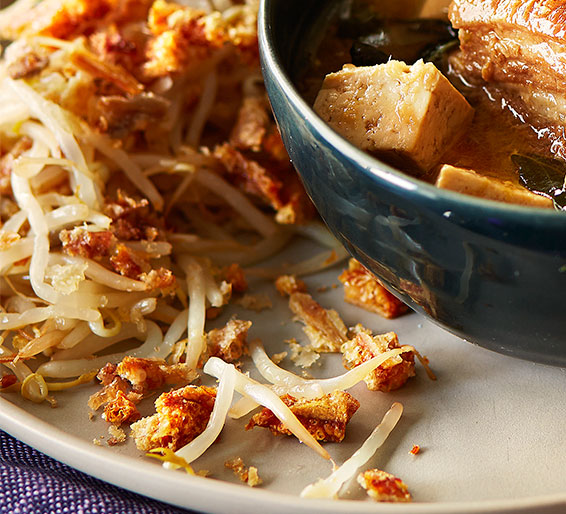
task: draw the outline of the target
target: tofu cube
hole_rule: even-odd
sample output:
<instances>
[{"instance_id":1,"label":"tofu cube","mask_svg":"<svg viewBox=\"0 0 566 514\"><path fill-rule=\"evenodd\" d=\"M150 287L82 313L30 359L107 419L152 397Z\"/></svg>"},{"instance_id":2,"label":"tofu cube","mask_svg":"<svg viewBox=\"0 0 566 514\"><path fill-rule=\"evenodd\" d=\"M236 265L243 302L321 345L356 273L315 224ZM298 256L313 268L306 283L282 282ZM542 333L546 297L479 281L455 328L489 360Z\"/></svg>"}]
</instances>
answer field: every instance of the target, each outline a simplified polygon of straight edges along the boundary
<instances>
[{"instance_id":1,"label":"tofu cube","mask_svg":"<svg viewBox=\"0 0 566 514\"><path fill-rule=\"evenodd\" d=\"M327 75L314 103L314 109L332 128L359 148L378 154L392 154L411 161L424 171L429 170L437 164L447 147L462 133L473 117L473 109L465 99L432 63L425 63L421 60L411 66L399 61L390 61L385 64L367 67L344 66L340 71Z\"/></svg>"},{"instance_id":2,"label":"tofu cube","mask_svg":"<svg viewBox=\"0 0 566 514\"><path fill-rule=\"evenodd\" d=\"M508 181L504 181L480 175L472 170L456 167L449 165L443 165L441 169L436 182L436 186L442 188L469 195L507 203L536 207L551 208L553 204L551 199L534 193L521 186Z\"/></svg>"}]
</instances>

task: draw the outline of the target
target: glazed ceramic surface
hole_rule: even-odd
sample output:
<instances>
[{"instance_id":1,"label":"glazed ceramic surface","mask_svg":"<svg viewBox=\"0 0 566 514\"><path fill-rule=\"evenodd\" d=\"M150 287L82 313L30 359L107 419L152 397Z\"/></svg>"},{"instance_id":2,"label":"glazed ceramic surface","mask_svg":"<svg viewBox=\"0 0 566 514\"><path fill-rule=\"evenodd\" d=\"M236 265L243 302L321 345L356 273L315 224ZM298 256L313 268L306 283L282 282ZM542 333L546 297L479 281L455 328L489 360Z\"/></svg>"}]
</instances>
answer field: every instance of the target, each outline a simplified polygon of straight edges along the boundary
<instances>
[{"instance_id":1,"label":"glazed ceramic surface","mask_svg":"<svg viewBox=\"0 0 566 514\"><path fill-rule=\"evenodd\" d=\"M275 115L291 158L323 220L351 253L369 268L397 295L413 308L460 337L495 351L521 358L562 366L566 365L566 324L564 292L566 288L566 213L506 205L449 192L409 177L355 148L328 127L303 100L293 83L293 77L307 65L332 9L333 2L313 2L265 0L260 17L260 47L265 81Z\"/></svg>"},{"instance_id":2,"label":"glazed ceramic surface","mask_svg":"<svg viewBox=\"0 0 566 514\"><path fill-rule=\"evenodd\" d=\"M359 448L394 401L405 406L400 421L387 440L361 469L378 468L397 475L407 484L415 502L407 505L373 503L354 478L346 483L340 493L340 500L314 500L298 497L304 486L330 474L333 466L293 437L275 436L267 429L244 430L252 414L238 419L228 419L219 439L193 464L195 471L209 470L210 479L162 468L161 463L136 449L133 438L110 448L108 426L99 411L89 417L88 397L101 389L94 382L56 394L58 409L45 402L37 405L12 392L0 394L0 428L50 455L92 475L127 489L193 510L222 514L248 514L255 511L276 514L557 514L566 513L566 435L563 428L566 415L563 389L566 373L563 369L506 357L469 344L434 325L414 312L391 321L344 302L342 287L332 287L346 263L338 266L305 278L309 290L323 307L336 309L347 326L361 323L375 333L396 332L402 344L412 344L427 358L438 380L432 382L417 362L415 375L403 388L389 393L369 391L363 381L348 390L361 404L348 425L344 441L324 445L336 463L341 464ZM216 321L220 327L233 316L253 320L249 338L262 340L269 355L290 350L286 341L295 338L304 345L307 340L300 323L293 321L287 300L276 291L271 279L253 283L253 290L269 298L274 307L257 313L234 304ZM279 365L296 373L323 378L345 373L340 354L324 354L307 370L297 369L288 356ZM257 468L264 484L253 489L242 483L223 463L237 456ZM304 260L323 249L299 240L288 246L274 264ZM153 414L156 394L138 404L142 416ZM248 357L242 358L242 370L264 383ZM203 374L200 380L212 386L216 380ZM416 456L409 453L414 444L422 449Z\"/></svg>"}]
</instances>

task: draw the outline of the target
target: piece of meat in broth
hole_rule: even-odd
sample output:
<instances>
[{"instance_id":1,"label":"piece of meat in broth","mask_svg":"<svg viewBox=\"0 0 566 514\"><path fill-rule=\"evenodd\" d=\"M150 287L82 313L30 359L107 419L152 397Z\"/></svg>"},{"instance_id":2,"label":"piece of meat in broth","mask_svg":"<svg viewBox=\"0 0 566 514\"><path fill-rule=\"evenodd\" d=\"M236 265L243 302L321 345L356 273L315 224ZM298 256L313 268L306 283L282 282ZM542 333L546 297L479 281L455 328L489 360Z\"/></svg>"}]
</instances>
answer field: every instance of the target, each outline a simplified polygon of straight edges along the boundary
<instances>
[{"instance_id":1,"label":"piece of meat in broth","mask_svg":"<svg viewBox=\"0 0 566 514\"><path fill-rule=\"evenodd\" d=\"M455 0L450 4L449 15L452 25L459 30L460 50L451 56L451 65L467 82L492 85L505 90L507 100L512 102L515 109L544 121L566 125L566 26L566 3L558 0Z\"/></svg>"}]
</instances>

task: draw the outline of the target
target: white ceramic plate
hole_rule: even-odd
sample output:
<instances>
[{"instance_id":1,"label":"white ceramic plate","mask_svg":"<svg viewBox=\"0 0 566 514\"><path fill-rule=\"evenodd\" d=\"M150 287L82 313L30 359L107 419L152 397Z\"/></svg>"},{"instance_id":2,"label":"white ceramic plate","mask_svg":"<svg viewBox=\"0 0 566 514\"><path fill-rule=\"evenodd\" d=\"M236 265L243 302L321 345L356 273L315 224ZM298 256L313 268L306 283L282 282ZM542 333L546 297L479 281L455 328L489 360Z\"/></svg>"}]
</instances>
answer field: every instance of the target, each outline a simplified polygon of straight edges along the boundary
<instances>
[{"instance_id":1,"label":"white ceramic plate","mask_svg":"<svg viewBox=\"0 0 566 514\"><path fill-rule=\"evenodd\" d=\"M340 464L358 448L394 401L400 401L406 407L402 419L386 443L368 464L398 475L407 483L416 503L401 507L404 513L526 512L555 513L566 512L566 370L521 361L483 350L442 331L414 313L391 322L342 302L342 287L319 289L337 283L338 267L308 279L311 293L323 306L337 308L349 326L361 321L376 332L396 331L402 343L411 344L428 357L439 380L431 382L422 369L402 390L387 394L368 391L363 383L350 390L363 404L350 423L344 443L325 445L334 459ZM274 437L269 431L257 428L247 432L242 428L248 420L229 421L219 440L193 467L211 471L212 480L166 470L137 451L132 441L111 448L106 446L107 424L97 416L90 421L86 400L98 387L93 386L58 394L59 408L32 404L11 393L0 398L0 428L37 449L82 471L122 487L180 506L208 512L248 513L259 506L269 513L332 513L399 512L399 505L375 504L365 500L365 494L354 481L342 490L342 501L303 500L297 496L305 485L332 472L329 464L291 437ZM270 354L287 349L284 341L292 336L305 341L299 326L291 320L286 303L269 283L261 286L274 302L274 308L258 314L236 307L239 316L255 320L249 337L262 339ZM252 489L240 483L222 463L233 456L241 456L246 464L257 466L264 486ZM338 355L325 355L308 371L315 376L333 376L344 372ZM288 261L308 250L299 242L287 254ZM422 448L417 457L408 454L414 443ZM151 399L142 406L147 415L153 410ZM93 445L93 439L102 437L103 446ZM281 365L292 367L287 358Z\"/></svg>"}]
</instances>

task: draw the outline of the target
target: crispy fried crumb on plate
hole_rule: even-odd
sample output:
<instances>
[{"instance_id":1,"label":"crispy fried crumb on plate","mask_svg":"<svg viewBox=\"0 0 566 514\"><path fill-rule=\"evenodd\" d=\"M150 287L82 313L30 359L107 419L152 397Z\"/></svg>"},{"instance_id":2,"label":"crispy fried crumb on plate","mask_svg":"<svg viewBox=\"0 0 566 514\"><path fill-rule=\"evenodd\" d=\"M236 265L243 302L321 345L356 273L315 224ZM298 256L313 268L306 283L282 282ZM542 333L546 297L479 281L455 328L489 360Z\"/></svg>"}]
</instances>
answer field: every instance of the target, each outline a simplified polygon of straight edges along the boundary
<instances>
[{"instance_id":1,"label":"crispy fried crumb on plate","mask_svg":"<svg viewBox=\"0 0 566 514\"><path fill-rule=\"evenodd\" d=\"M361 404L350 394L344 391L337 391L322 397L309 400L305 399L299 399L287 394L281 398L284 402L313 436L320 441L342 442L346 433L346 426ZM275 435L280 434L293 435L269 408L264 408L259 413L255 414L247 425L246 430L251 429L255 426L267 428Z\"/></svg>"},{"instance_id":2,"label":"crispy fried crumb on plate","mask_svg":"<svg viewBox=\"0 0 566 514\"><path fill-rule=\"evenodd\" d=\"M366 490L369 497L378 502L411 502L412 498L405 483L400 479L391 474L385 472L378 469L370 469L358 475L357 480L360 485Z\"/></svg>"},{"instance_id":3,"label":"crispy fried crumb on plate","mask_svg":"<svg viewBox=\"0 0 566 514\"><path fill-rule=\"evenodd\" d=\"M320 354L314 350L312 346L308 345L304 346L298 343L296 339L292 339L287 342L290 348L290 359L295 365L300 367L304 369L309 368L320 358Z\"/></svg>"},{"instance_id":4,"label":"crispy fried crumb on plate","mask_svg":"<svg viewBox=\"0 0 566 514\"><path fill-rule=\"evenodd\" d=\"M414 445L410 451L409 450L409 454L414 455L416 455L420 453L421 451L421 447L418 445Z\"/></svg>"},{"instance_id":5,"label":"crispy fried crumb on plate","mask_svg":"<svg viewBox=\"0 0 566 514\"><path fill-rule=\"evenodd\" d=\"M246 483L249 487L254 487L262 484L262 480L259 476L257 467L252 466L246 467L241 457L236 457L226 461L224 464L227 469L232 469L234 473L242 482Z\"/></svg>"},{"instance_id":6,"label":"crispy fried crumb on plate","mask_svg":"<svg viewBox=\"0 0 566 514\"><path fill-rule=\"evenodd\" d=\"M344 300L352 304L381 315L386 318L390 319L398 317L408 312L409 308L388 291L371 272L370 272L360 263L353 258L349 260L348 269L344 270L339 277L344 287Z\"/></svg>"},{"instance_id":7,"label":"crispy fried crumb on plate","mask_svg":"<svg viewBox=\"0 0 566 514\"><path fill-rule=\"evenodd\" d=\"M106 443L110 446L114 446L118 444L124 443L126 440L126 434L123 429L114 425L109 425L108 432L110 436Z\"/></svg>"},{"instance_id":8,"label":"crispy fried crumb on plate","mask_svg":"<svg viewBox=\"0 0 566 514\"><path fill-rule=\"evenodd\" d=\"M354 337L342 345L341 350L343 354L343 362L346 369L351 369L389 350L401 347L396 332L390 332L383 334L373 335L371 331L359 324L353 329ZM384 392L395 390L403 386L409 378L415 376L414 350L401 354L388 360L373 371L364 379L369 389Z\"/></svg>"}]
</instances>

